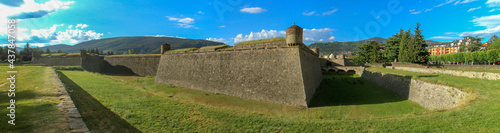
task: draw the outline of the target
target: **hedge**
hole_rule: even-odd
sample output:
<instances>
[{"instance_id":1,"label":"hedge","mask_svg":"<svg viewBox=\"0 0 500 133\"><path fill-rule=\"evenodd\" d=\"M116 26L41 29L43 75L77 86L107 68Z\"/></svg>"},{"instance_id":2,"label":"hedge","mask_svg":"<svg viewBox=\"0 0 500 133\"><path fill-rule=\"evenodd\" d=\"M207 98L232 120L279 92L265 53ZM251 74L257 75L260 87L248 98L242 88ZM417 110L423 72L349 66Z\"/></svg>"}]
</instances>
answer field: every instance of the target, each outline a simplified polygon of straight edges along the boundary
<instances>
[{"instance_id":1,"label":"hedge","mask_svg":"<svg viewBox=\"0 0 500 133\"><path fill-rule=\"evenodd\" d=\"M451 54L437 55L429 56L429 61L434 62L436 62L448 64L467 64L471 63L474 64L474 62L484 63L488 63L488 64L500 61L500 49L483 51L478 51L467 53L457 53Z\"/></svg>"}]
</instances>

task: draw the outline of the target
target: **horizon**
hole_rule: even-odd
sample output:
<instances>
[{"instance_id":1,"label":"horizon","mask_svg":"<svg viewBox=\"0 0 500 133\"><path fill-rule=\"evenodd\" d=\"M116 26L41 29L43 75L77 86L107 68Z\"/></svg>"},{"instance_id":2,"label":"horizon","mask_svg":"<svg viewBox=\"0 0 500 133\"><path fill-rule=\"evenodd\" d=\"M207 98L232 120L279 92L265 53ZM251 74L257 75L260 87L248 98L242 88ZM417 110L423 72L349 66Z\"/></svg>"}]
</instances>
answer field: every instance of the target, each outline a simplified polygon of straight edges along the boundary
<instances>
[{"instance_id":1,"label":"horizon","mask_svg":"<svg viewBox=\"0 0 500 133\"><path fill-rule=\"evenodd\" d=\"M22 47L28 42L33 46L48 46L60 44L74 45L86 41L119 37L144 37L151 36L209 40L233 45L238 42L276 37L284 37L284 30L295 23L304 29L304 43L309 44L316 42L336 42L359 41L375 37L380 37L386 39L398 32L401 28L405 30L415 28L416 23L420 22L424 39L440 42L450 42L470 35L482 37L485 43L491 35L500 33L500 0L452 0L430 1L401 1L397 0L353 2L339 1L310 1L298 3L293 3L254 1L237 1L232 3L222 0L217 0L204 2L152 1L93 1L49 0L14 0L12 1L0 1L1 21L0 36L1 44L7 44L6 23L7 18L17 18L19 31L17 43L18 47Z\"/></svg>"}]
</instances>

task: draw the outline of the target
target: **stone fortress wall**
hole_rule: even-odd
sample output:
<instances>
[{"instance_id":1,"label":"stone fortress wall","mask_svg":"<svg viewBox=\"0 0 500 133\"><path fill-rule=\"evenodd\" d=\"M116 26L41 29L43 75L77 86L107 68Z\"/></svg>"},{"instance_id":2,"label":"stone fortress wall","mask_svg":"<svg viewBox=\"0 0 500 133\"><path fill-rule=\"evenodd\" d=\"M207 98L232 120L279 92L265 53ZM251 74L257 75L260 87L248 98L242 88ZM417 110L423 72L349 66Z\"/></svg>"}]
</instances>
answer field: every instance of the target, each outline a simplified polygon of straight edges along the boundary
<instances>
[{"instance_id":1,"label":"stone fortress wall","mask_svg":"<svg viewBox=\"0 0 500 133\"><path fill-rule=\"evenodd\" d=\"M152 76L156 76L157 69L159 62L160 58L160 54L142 55L125 55L103 56L93 55L83 54L84 50L80 55L60 56L51 56L37 57L30 63L51 66L82 66L86 70L92 72L125 75Z\"/></svg>"},{"instance_id":2,"label":"stone fortress wall","mask_svg":"<svg viewBox=\"0 0 500 133\"><path fill-rule=\"evenodd\" d=\"M317 88L322 80L322 75L318 55L302 43L302 39L293 39L292 42L277 42L237 46L231 51L198 52L192 53L163 53L161 57L155 81L159 83L168 84L199 90L216 93L220 93L250 99L303 106L308 106ZM287 29L287 38L296 35L291 33L302 34L302 29L295 25ZM295 32L289 32L290 29Z\"/></svg>"},{"instance_id":3,"label":"stone fortress wall","mask_svg":"<svg viewBox=\"0 0 500 133\"><path fill-rule=\"evenodd\" d=\"M43 65L50 66L80 66L81 64L81 62L80 55L68 55L66 56L47 56L35 57L31 62L31 64Z\"/></svg>"},{"instance_id":4,"label":"stone fortress wall","mask_svg":"<svg viewBox=\"0 0 500 133\"><path fill-rule=\"evenodd\" d=\"M357 73L359 75L363 78L369 81L387 89L392 91L397 94L417 103L423 107L431 110L436 109L448 109L456 107L466 102L467 98L469 94L459 89L453 87L425 82L420 80L413 79L406 77L364 70Z\"/></svg>"},{"instance_id":5,"label":"stone fortress wall","mask_svg":"<svg viewBox=\"0 0 500 133\"><path fill-rule=\"evenodd\" d=\"M156 74L159 63L160 58L160 54L154 54L150 55L125 55L109 56L105 56L104 59L108 64L106 65L105 72L112 73L121 73L125 71L127 71L140 76L155 76Z\"/></svg>"}]
</instances>

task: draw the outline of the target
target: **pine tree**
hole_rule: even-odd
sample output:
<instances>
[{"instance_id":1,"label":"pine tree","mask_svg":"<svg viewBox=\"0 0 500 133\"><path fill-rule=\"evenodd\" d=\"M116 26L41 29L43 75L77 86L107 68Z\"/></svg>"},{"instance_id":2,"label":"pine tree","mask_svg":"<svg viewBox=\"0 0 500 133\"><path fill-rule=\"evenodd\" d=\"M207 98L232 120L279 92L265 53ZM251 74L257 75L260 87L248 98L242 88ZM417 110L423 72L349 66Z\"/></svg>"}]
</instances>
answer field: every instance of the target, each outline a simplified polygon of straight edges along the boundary
<instances>
[{"instance_id":1,"label":"pine tree","mask_svg":"<svg viewBox=\"0 0 500 133\"><path fill-rule=\"evenodd\" d=\"M50 54L51 52L49 48L47 48L45 52L45 53Z\"/></svg>"},{"instance_id":2,"label":"pine tree","mask_svg":"<svg viewBox=\"0 0 500 133\"><path fill-rule=\"evenodd\" d=\"M429 52L428 54L427 48L426 50L427 45L425 42L424 37L425 36L421 35L421 31L419 28L420 24L418 22L414 31L414 36L413 34L412 40L413 40L411 44L412 44L414 48L413 55L412 54L413 59L409 62L416 63L426 63L428 60Z\"/></svg>"},{"instance_id":3,"label":"pine tree","mask_svg":"<svg viewBox=\"0 0 500 133\"><path fill-rule=\"evenodd\" d=\"M386 62L391 62L397 60L397 59L399 55L400 46L401 38L401 34L403 34L404 30L402 29L400 29L400 33L397 33L391 37L390 37L386 43L386 47L385 52Z\"/></svg>"},{"instance_id":4,"label":"pine tree","mask_svg":"<svg viewBox=\"0 0 500 133\"><path fill-rule=\"evenodd\" d=\"M497 40L500 39L497 35L493 35L491 38L490 36L490 39L486 42L491 45L492 44Z\"/></svg>"},{"instance_id":5,"label":"pine tree","mask_svg":"<svg viewBox=\"0 0 500 133\"><path fill-rule=\"evenodd\" d=\"M400 35L400 44L398 60L400 62L408 62L410 59L410 53L409 53L412 49L409 44L411 40L411 29L408 29L408 31L403 31Z\"/></svg>"}]
</instances>

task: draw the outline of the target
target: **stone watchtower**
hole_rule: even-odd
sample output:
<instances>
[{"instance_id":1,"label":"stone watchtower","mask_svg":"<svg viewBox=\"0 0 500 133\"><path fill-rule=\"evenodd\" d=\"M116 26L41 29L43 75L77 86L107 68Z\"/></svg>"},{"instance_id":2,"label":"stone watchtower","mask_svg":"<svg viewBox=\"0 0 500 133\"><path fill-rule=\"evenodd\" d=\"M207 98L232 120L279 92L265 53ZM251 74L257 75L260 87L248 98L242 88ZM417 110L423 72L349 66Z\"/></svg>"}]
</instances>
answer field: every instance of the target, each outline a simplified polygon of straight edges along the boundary
<instances>
[{"instance_id":1,"label":"stone watchtower","mask_svg":"<svg viewBox=\"0 0 500 133\"><path fill-rule=\"evenodd\" d=\"M286 43L289 47L290 46L304 45L303 40L303 30L302 28L298 26L294 24L295 25L293 25L286 29Z\"/></svg>"},{"instance_id":2,"label":"stone watchtower","mask_svg":"<svg viewBox=\"0 0 500 133\"><path fill-rule=\"evenodd\" d=\"M161 54L164 54L166 52L164 51L170 50L171 46L167 43L165 43L161 45Z\"/></svg>"}]
</instances>

